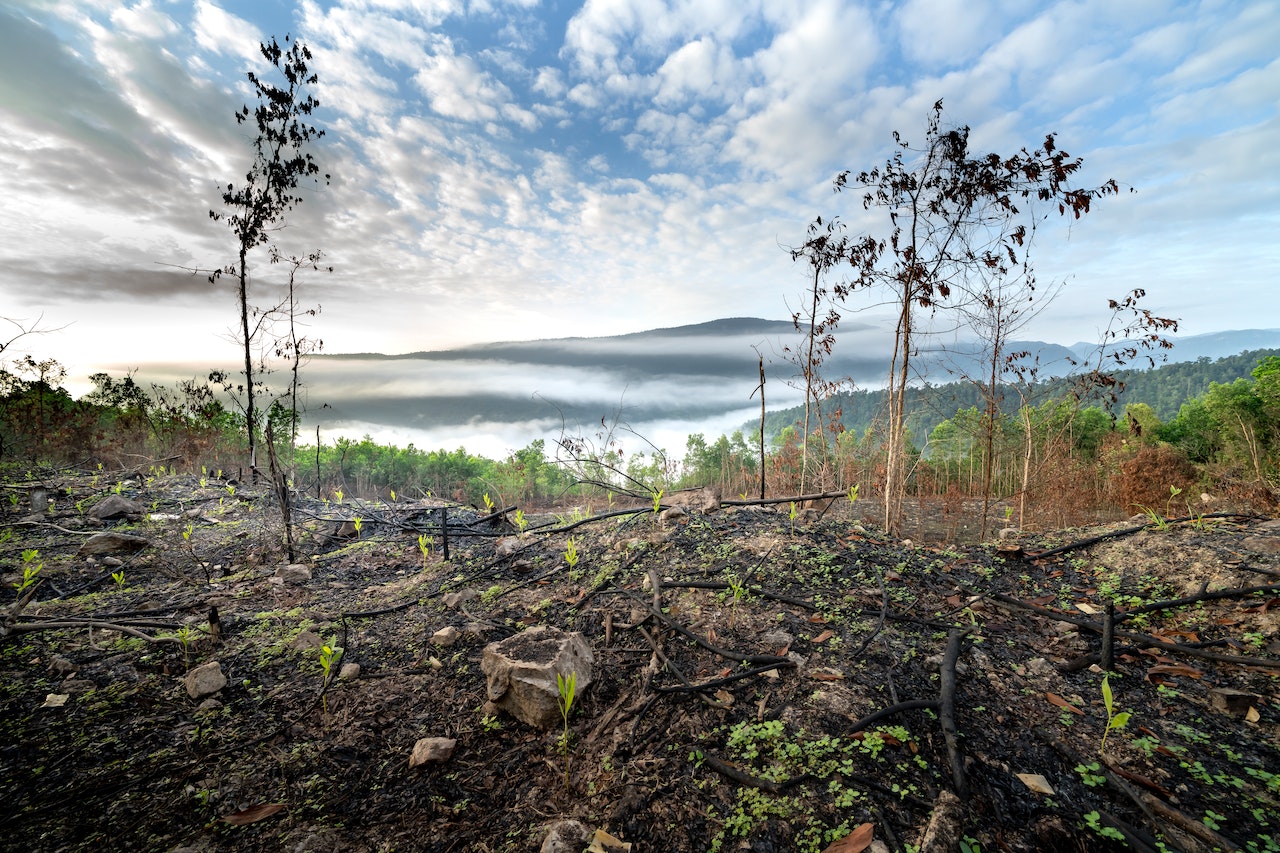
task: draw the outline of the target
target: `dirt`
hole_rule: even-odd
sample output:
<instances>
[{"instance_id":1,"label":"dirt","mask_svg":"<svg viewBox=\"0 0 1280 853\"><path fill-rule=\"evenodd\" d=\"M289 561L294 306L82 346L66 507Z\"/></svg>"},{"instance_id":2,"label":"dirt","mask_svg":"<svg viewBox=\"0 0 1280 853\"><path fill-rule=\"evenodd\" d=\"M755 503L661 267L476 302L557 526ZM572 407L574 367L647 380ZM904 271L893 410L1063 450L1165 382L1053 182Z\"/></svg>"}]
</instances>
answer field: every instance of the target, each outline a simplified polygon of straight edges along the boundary
<instances>
[{"instance_id":1,"label":"dirt","mask_svg":"<svg viewBox=\"0 0 1280 853\"><path fill-rule=\"evenodd\" d=\"M643 851L755 851L888 849L1049 850L1280 850L1280 523L1234 515L1137 530L1134 523L1014 537L986 545L902 544L859 522L846 501L817 518L751 505L663 519L646 506L531 515L527 532L466 507L449 506L449 559L443 558L439 501L298 500L296 574L286 583L281 518L267 490L201 476L57 472L43 478L53 501L32 515L29 482L1 486L4 634L0 639L0 848L16 850L537 851L553 825L570 818ZM595 654L594 682L572 701L567 725L539 731L487 707L482 649L535 624L581 633ZM104 529L146 537L149 546L108 562L76 555L90 534ZM1108 601L1117 614L1110 710L1097 658ZM217 660L228 683L209 700L188 695L186 672ZM139 503L141 517L92 523L92 505L115 493ZM415 742L435 736L457 741L451 758L410 768ZM1109 533L1111 537L1042 557L1035 554ZM1163 607L1150 606L1209 591L1220 596ZM431 643L446 626L460 632L451 646Z\"/></svg>"}]
</instances>

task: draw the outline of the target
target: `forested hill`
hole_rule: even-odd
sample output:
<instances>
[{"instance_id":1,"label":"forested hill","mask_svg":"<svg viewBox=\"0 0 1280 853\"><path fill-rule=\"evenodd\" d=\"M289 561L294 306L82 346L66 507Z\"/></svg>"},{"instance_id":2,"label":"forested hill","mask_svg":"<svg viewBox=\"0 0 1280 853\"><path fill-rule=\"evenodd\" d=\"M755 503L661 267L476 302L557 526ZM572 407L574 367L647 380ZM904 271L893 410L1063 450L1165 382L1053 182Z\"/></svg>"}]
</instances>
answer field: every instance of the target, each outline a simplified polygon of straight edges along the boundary
<instances>
[{"instance_id":1,"label":"forested hill","mask_svg":"<svg viewBox=\"0 0 1280 853\"><path fill-rule=\"evenodd\" d=\"M1280 349L1257 349L1213 360L1205 356L1193 361L1168 364L1149 370L1124 370L1115 375L1125 385L1114 410L1119 414L1127 404L1144 403L1150 405L1162 422L1174 418L1184 402L1204 394L1212 383L1228 383L1247 377L1260 360L1269 356L1280 356ZM907 422L913 436L927 436L938 423L952 416L958 409L983 406L978 387L966 381L947 384L908 388L906 404L908 415ZM883 390L839 394L823 403L824 417L839 409L845 429L860 435L871 424L883 404ZM766 418L766 433L772 436L803 420L803 408L798 406L769 412ZM1036 403L1068 393L1067 379L1054 379L1038 384L1033 393ZM1013 389L1005 389L1005 409L1012 412L1020 399ZM744 425L743 431L749 433L759 428L758 422Z\"/></svg>"}]
</instances>

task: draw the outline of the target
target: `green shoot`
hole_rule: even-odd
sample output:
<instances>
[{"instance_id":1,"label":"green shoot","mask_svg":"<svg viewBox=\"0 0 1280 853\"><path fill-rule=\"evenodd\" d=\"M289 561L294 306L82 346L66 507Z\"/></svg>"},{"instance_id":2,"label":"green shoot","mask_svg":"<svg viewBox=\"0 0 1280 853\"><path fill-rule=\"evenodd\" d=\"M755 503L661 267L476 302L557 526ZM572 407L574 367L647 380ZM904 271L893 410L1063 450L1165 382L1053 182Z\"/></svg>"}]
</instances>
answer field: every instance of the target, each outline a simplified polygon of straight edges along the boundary
<instances>
[{"instance_id":1,"label":"green shoot","mask_svg":"<svg viewBox=\"0 0 1280 853\"><path fill-rule=\"evenodd\" d=\"M38 549L26 549L22 551L23 569L23 579L13 585L19 597L28 589L36 583L37 578L43 567L43 561L39 561Z\"/></svg>"},{"instance_id":2,"label":"green shoot","mask_svg":"<svg viewBox=\"0 0 1280 853\"><path fill-rule=\"evenodd\" d=\"M397 495L396 491L393 487L390 491L390 497L393 504L397 499Z\"/></svg>"},{"instance_id":3,"label":"green shoot","mask_svg":"<svg viewBox=\"0 0 1280 853\"><path fill-rule=\"evenodd\" d=\"M342 490L335 490L334 494L336 502L341 503L343 499L343 494L344 494Z\"/></svg>"},{"instance_id":4,"label":"green shoot","mask_svg":"<svg viewBox=\"0 0 1280 853\"><path fill-rule=\"evenodd\" d=\"M357 538L360 539L361 535L362 525L363 521L362 517L357 516L353 519L353 523Z\"/></svg>"},{"instance_id":5,"label":"green shoot","mask_svg":"<svg viewBox=\"0 0 1280 853\"><path fill-rule=\"evenodd\" d=\"M567 541L565 555L566 562L570 570L571 576L579 561L579 556L575 541L571 538Z\"/></svg>"},{"instance_id":6,"label":"green shoot","mask_svg":"<svg viewBox=\"0 0 1280 853\"><path fill-rule=\"evenodd\" d=\"M125 573L123 569L119 571L111 573L111 577L116 584L118 589L123 590L125 583Z\"/></svg>"},{"instance_id":7,"label":"green shoot","mask_svg":"<svg viewBox=\"0 0 1280 853\"><path fill-rule=\"evenodd\" d=\"M656 514L660 512L661 506L661 499L664 493L664 489L658 489L652 493L653 512Z\"/></svg>"},{"instance_id":8,"label":"green shoot","mask_svg":"<svg viewBox=\"0 0 1280 853\"><path fill-rule=\"evenodd\" d=\"M799 514L796 502L791 500L789 510L789 516L788 514L792 534L794 535L795 529L795 521Z\"/></svg>"},{"instance_id":9,"label":"green shoot","mask_svg":"<svg viewBox=\"0 0 1280 853\"><path fill-rule=\"evenodd\" d=\"M565 757L565 787L568 792L570 767L568 750L569 742L568 717L573 705L576 693L577 672L569 672L567 677L557 672L557 685L559 696L558 704L561 712L564 726L561 741L562 753Z\"/></svg>"},{"instance_id":10,"label":"green shoot","mask_svg":"<svg viewBox=\"0 0 1280 853\"><path fill-rule=\"evenodd\" d=\"M855 504L858 499L859 493L859 484L854 484L849 489L847 495L850 505Z\"/></svg>"},{"instance_id":11,"label":"green shoot","mask_svg":"<svg viewBox=\"0 0 1280 853\"><path fill-rule=\"evenodd\" d=\"M527 529L529 523L522 509L517 509L513 516L513 520L519 532L522 533Z\"/></svg>"},{"instance_id":12,"label":"green shoot","mask_svg":"<svg viewBox=\"0 0 1280 853\"><path fill-rule=\"evenodd\" d=\"M1104 750L1107 737L1111 730L1125 728L1131 716L1131 712L1125 711L1115 713L1113 693L1109 684L1109 673L1102 679L1101 690L1104 704L1107 715L1107 724L1101 740L1099 752Z\"/></svg>"},{"instance_id":13,"label":"green shoot","mask_svg":"<svg viewBox=\"0 0 1280 853\"><path fill-rule=\"evenodd\" d=\"M428 561L433 549L434 537L424 534L420 534L417 540L418 544L423 560L423 570L427 570Z\"/></svg>"},{"instance_id":14,"label":"green shoot","mask_svg":"<svg viewBox=\"0 0 1280 853\"><path fill-rule=\"evenodd\" d=\"M341 657L342 647L334 647L330 642L321 646L319 653L323 678L322 691L326 688L331 680L333 667L336 661ZM322 692L322 701L323 711L327 716L327 695Z\"/></svg>"},{"instance_id":15,"label":"green shoot","mask_svg":"<svg viewBox=\"0 0 1280 853\"><path fill-rule=\"evenodd\" d=\"M482 499L486 509L486 514L492 514L495 509L495 504L492 500L488 492L485 492Z\"/></svg>"}]
</instances>

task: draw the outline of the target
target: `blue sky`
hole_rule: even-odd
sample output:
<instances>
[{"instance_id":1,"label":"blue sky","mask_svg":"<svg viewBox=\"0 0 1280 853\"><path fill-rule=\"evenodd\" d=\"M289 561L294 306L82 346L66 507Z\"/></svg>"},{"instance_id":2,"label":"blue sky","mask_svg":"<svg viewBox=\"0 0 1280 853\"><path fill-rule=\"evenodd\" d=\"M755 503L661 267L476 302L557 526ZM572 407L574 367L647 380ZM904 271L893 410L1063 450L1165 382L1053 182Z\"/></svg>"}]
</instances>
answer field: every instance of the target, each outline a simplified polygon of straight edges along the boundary
<instances>
[{"instance_id":1,"label":"blue sky","mask_svg":"<svg viewBox=\"0 0 1280 853\"><path fill-rule=\"evenodd\" d=\"M286 254L323 249L335 272L303 276L304 300L324 307L311 330L329 352L406 352L483 341L622 333L731 316L788 317L807 280L783 248L799 242L813 216L842 215L854 233L881 225L830 185L837 171L874 167L891 152L892 130L919 141L932 103L943 98L948 121L971 126L973 148L1010 153L1055 131L1061 148L1085 158L1084 184L1114 178L1138 191L1105 201L1080 223L1045 223L1033 253L1041 282L1067 281L1061 296L1028 333L1061 344L1093 339L1106 322L1106 300L1144 286L1150 309L1183 319L1182 333L1280 326L1280 300L1272 295L1280 259L1280 5L1273 2L926 0L879 2L732 0L352 0L337 2L10 1L0 13L0 316L65 329L22 342L28 352L61 359L79 376L91 365L235 359L233 291L180 268L225 265L235 254L228 229L209 220L219 184L238 179L249 165L249 135L231 116L249 98L245 69L263 70L257 41L290 33L310 45L319 77L317 122L328 132L314 154L333 184L312 190L277 238ZM280 274L260 256L251 296L267 304ZM873 322L881 309L859 303Z\"/></svg>"}]
</instances>

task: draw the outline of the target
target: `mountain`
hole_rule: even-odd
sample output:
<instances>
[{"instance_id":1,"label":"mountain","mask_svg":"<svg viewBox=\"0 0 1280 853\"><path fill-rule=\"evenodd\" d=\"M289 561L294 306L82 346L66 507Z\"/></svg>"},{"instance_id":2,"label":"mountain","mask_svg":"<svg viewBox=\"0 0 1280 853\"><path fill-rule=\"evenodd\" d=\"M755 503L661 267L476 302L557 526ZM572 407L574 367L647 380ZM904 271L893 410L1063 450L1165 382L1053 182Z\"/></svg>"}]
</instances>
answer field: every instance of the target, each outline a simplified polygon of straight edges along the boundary
<instances>
[{"instance_id":1,"label":"mountain","mask_svg":"<svg viewBox=\"0 0 1280 853\"><path fill-rule=\"evenodd\" d=\"M1163 350L1169 363L1195 361L1201 358L1217 359L1237 354L1245 351L1280 348L1280 329L1246 329L1187 336L1170 336L1169 340L1174 344L1173 350ZM1069 348L1079 358L1085 358L1096 349L1096 344L1078 342Z\"/></svg>"}]
</instances>

